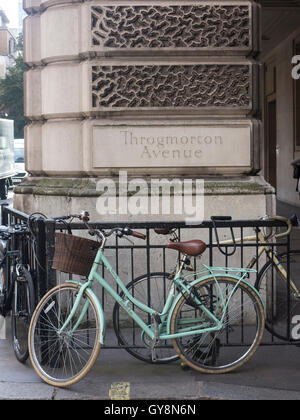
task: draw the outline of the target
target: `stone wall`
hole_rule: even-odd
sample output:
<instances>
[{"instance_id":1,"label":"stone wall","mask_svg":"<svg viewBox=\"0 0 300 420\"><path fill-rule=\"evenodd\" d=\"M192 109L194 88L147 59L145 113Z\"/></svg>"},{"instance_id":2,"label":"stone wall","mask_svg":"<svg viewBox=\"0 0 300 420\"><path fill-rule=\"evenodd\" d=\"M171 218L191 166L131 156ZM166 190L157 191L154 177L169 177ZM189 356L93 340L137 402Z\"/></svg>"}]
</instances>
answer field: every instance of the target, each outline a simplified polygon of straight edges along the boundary
<instances>
[{"instance_id":1,"label":"stone wall","mask_svg":"<svg viewBox=\"0 0 300 420\"><path fill-rule=\"evenodd\" d=\"M126 170L129 176L142 176L149 181L151 177L190 177L194 178L214 177L212 183L222 182L222 192L228 176L228 192L232 182L256 182L260 189L265 183L254 177L260 168L261 120L260 86L261 72L256 58L260 48L260 7L251 0L190 1L170 0L110 0L24 0L24 7L28 14L24 28L25 60L30 67L25 77L25 113L30 122L26 129L26 167L32 177L22 183L16 190L14 205L28 213L40 203L47 210L52 207L58 212L75 206L76 197L82 197L81 206L85 204L84 197L94 197L90 204L90 210L94 211L97 197L96 179L106 176L117 177L120 170ZM216 212L231 214L234 210L233 201L227 198L225 207ZM266 184L261 198L266 208L265 195L273 193ZM240 214L247 215L247 193L239 192L245 199L245 208ZM87 185L91 188L88 195L82 185ZM221 190L216 186L217 196Z\"/></svg>"},{"instance_id":2,"label":"stone wall","mask_svg":"<svg viewBox=\"0 0 300 420\"><path fill-rule=\"evenodd\" d=\"M31 123L27 129L27 169L34 175L56 175L79 176L109 173L112 166L129 170L131 165L125 164L128 156L140 162L141 153L132 148L126 151L123 127L134 136L143 137L146 146L150 144L156 128L163 125L165 137L182 138L186 136L203 138L193 142L191 149L195 159L189 160L190 152L178 162L172 159L167 145L161 147L165 152L160 162L150 158L139 163L141 168L164 167L164 173L181 174L186 172L178 168L187 167L189 173L201 167L201 173L221 173L226 166L226 173L238 174L257 171L259 163L257 157L259 134L257 117L260 113L259 88L259 67L254 59L260 47L259 18L259 7L250 1L166 1L79 1L53 0L47 1L25 0L24 5L29 16L25 21L25 60L31 68L26 77L25 113ZM119 159L112 165L107 137L110 131L124 149L123 162ZM202 147L201 140L213 141L216 135L224 144L214 146L215 161L207 147ZM104 149L103 157L91 158L95 145ZM226 133L227 126L235 139L240 138L240 151L238 144L233 145ZM235 160L230 159L233 146L237 153ZM135 162L133 173L138 173ZM52 156L59 153L58 160ZM143 128L135 131L136 126Z\"/></svg>"}]
</instances>

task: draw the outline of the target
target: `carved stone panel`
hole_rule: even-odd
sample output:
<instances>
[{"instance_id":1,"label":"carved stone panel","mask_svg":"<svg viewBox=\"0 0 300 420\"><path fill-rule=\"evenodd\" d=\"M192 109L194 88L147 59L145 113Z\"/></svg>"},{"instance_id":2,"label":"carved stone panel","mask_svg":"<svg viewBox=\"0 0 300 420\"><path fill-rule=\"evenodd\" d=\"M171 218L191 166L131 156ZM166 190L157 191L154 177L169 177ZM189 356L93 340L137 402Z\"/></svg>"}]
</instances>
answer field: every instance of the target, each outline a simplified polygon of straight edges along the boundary
<instances>
[{"instance_id":1,"label":"carved stone panel","mask_svg":"<svg viewBox=\"0 0 300 420\"><path fill-rule=\"evenodd\" d=\"M168 50L168 52L188 54L193 52L214 53L245 54L250 51L258 49L257 37L253 34L253 14L257 14L257 10L249 1L235 2L222 1L216 2L201 1L190 3L179 4L171 0L160 5L152 2L148 5L132 4L102 5L97 3L91 4L91 26L92 32L91 43L94 51L115 51L120 50L124 53L137 53L142 50L151 53Z\"/></svg>"},{"instance_id":2,"label":"carved stone panel","mask_svg":"<svg viewBox=\"0 0 300 420\"><path fill-rule=\"evenodd\" d=\"M161 109L175 109L200 110L211 109L223 111L230 110L238 113L253 110L254 97L256 98L257 83L253 79L253 66L249 64L217 64L209 63L199 64L181 65L177 64L159 65L92 65L92 109L110 109L114 110L123 109Z\"/></svg>"}]
</instances>

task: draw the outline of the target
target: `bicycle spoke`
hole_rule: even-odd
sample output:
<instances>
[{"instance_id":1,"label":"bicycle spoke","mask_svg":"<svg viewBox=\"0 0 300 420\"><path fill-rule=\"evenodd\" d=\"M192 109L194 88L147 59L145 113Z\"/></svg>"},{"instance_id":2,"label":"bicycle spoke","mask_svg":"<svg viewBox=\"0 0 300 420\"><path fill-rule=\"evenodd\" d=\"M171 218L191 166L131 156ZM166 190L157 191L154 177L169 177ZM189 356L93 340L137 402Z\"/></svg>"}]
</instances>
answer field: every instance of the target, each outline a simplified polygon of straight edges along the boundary
<instances>
[{"instance_id":1,"label":"bicycle spoke","mask_svg":"<svg viewBox=\"0 0 300 420\"><path fill-rule=\"evenodd\" d=\"M100 330L98 316L96 308L88 293L84 295L73 317L68 324L65 323L70 314L78 292L78 287L71 284L66 284L55 288L48 293L37 309L30 332L30 346L31 354L34 365L43 378L47 383L55 383L61 386L70 383L74 383L87 373L95 359L100 347L99 338ZM78 326L78 320L81 314L82 309L85 308L85 313ZM88 299L88 307L85 306ZM73 329L76 324L76 330Z\"/></svg>"},{"instance_id":2,"label":"bicycle spoke","mask_svg":"<svg viewBox=\"0 0 300 420\"><path fill-rule=\"evenodd\" d=\"M175 348L180 356L195 369L207 372L222 372L231 370L239 366L251 357L256 350L262 337L264 322L264 312L260 301L256 293L248 287L242 284L237 284L237 279L220 278L218 282L218 286L214 287L216 282L212 279L200 282L198 287L205 283L210 291L205 301L205 307L215 315L222 323L222 328L218 330L214 321L210 320L208 325L204 325L203 319L210 319L203 311L200 304L197 310L188 308L190 302L183 297L179 302L174 311L171 324L173 333L180 333L182 324L186 327L198 325L198 329L202 328L204 332L172 340ZM239 339L243 336L247 337L243 342ZM204 331L209 327L210 331ZM210 330L215 327L215 331Z\"/></svg>"}]
</instances>

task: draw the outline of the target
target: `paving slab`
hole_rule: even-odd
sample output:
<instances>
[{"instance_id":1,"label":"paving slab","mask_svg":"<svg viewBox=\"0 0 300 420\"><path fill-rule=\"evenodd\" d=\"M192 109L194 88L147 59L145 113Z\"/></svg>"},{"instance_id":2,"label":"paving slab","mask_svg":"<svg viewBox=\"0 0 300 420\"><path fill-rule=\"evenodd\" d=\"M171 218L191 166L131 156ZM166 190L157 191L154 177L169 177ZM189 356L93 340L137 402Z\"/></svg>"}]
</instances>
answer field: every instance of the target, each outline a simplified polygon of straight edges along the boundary
<instances>
[{"instance_id":1,"label":"paving slab","mask_svg":"<svg viewBox=\"0 0 300 420\"><path fill-rule=\"evenodd\" d=\"M134 358L122 349L102 349L94 366L87 376L78 383L66 388L57 388L44 383L36 374L29 361L24 364L19 363L15 358L10 340L0 340L0 399L23 400L123 400L127 399L140 401L157 400L239 400L300 400L300 348L295 346L262 346L250 361L241 368L229 374L216 375L205 375L190 369L186 370L182 369L179 362L163 365L148 364Z\"/></svg>"}]
</instances>

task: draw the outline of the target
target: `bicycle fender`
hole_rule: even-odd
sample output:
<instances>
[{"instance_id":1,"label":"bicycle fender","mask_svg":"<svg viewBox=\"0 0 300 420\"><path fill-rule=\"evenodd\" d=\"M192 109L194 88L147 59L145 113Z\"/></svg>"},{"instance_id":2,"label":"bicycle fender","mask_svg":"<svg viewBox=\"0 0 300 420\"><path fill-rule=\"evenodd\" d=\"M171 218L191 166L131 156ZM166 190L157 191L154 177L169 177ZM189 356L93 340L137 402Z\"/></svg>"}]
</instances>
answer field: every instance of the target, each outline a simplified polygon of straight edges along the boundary
<instances>
[{"instance_id":1,"label":"bicycle fender","mask_svg":"<svg viewBox=\"0 0 300 420\"><path fill-rule=\"evenodd\" d=\"M100 344L103 345L104 345L105 336L106 330L106 326L104 312L102 306L93 290L89 289L89 293L93 299L98 311L100 319Z\"/></svg>"},{"instance_id":2,"label":"bicycle fender","mask_svg":"<svg viewBox=\"0 0 300 420\"><path fill-rule=\"evenodd\" d=\"M198 281L203 281L212 277L217 279L222 277L222 278L226 277L227 278L234 278L245 284L252 289L254 293L258 296L263 306L264 310L266 309L265 303L262 297L254 286L249 282L244 279L242 281L240 276L219 273L213 276L212 274L207 275L202 277L195 280L189 284L191 287L198 283L200 282ZM173 312L179 300L181 299L182 295L178 294L173 303L169 312L168 318L167 321L167 329L166 327L167 334L170 334L171 326L171 320Z\"/></svg>"},{"instance_id":3,"label":"bicycle fender","mask_svg":"<svg viewBox=\"0 0 300 420\"><path fill-rule=\"evenodd\" d=\"M89 288L88 283L85 284L75 280L70 280L72 281L66 281L66 283L74 283L83 288L86 289L88 288L88 291L90 295L93 300L98 312L100 320L100 344L103 345L104 343L105 336L106 330L106 326L104 312L102 306L93 290Z\"/></svg>"}]
</instances>

